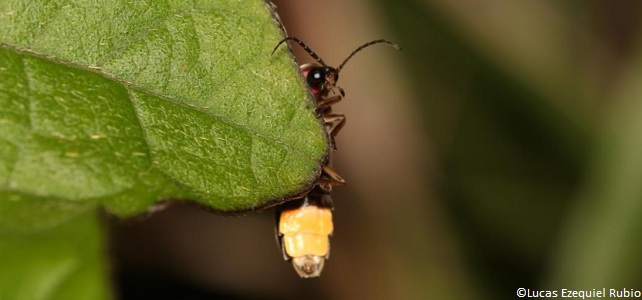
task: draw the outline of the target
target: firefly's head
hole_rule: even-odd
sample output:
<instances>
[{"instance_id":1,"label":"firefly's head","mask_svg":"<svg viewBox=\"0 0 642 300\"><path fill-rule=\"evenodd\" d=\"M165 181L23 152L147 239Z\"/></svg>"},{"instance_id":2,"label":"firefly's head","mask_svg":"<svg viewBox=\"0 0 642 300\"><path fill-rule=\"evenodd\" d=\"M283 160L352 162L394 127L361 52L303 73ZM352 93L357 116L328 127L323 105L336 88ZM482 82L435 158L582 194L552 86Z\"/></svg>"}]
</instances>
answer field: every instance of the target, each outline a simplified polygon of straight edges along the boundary
<instances>
[{"instance_id":1,"label":"firefly's head","mask_svg":"<svg viewBox=\"0 0 642 300\"><path fill-rule=\"evenodd\" d=\"M318 98L322 95L326 95L333 89L338 87L336 84L338 80L340 71L345 65L356 53L369 46L380 43L384 43L390 45L396 49L401 51L401 47L394 43L383 39L371 41L362 45L357 48L336 68L328 66L321 58L302 41L295 37L286 37L277 44L272 53L283 43L289 40L292 40L298 43L310 56L316 60L316 63L306 64L301 66L301 70L315 98ZM343 95L343 90L339 88L339 92Z\"/></svg>"}]
</instances>

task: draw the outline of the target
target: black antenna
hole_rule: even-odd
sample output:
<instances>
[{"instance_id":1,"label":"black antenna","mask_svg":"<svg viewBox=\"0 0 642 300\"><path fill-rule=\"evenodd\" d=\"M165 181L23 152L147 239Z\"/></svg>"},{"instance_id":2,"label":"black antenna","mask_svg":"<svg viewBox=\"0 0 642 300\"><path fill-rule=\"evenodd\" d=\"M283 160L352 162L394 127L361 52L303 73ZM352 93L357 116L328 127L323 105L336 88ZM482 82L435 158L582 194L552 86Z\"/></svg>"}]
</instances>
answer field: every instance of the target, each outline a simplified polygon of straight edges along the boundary
<instances>
[{"instance_id":1,"label":"black antenna","mask_svg":"<svg viewBox=\"0 0 642 300\"><path fill-rule=\"evenodd\" d=\"M341 70L346 63L357 53L363 49L369 46L380 43L385 43L392 46L393 47L398 50L402 50L400 46L384 39L378 39L380 40L375 40L362 45L353 51L341 64L337 69L337 74Z\"/></svg>"},{"instance_id":2,"label":"black antenna","mask_svg":"<svg viewBox=\"0 0 642 300\"><path fill-rule=\"evenodd\" d=\"M272 54L277 50L280 45L288 40L292 40L296 42L312 57L319 63L323 66L327 66L323 60L312 50L303 42L297 38L295 37L289 36L280 41L277 45L272 52Z\"/></svg>"}]
</instances>

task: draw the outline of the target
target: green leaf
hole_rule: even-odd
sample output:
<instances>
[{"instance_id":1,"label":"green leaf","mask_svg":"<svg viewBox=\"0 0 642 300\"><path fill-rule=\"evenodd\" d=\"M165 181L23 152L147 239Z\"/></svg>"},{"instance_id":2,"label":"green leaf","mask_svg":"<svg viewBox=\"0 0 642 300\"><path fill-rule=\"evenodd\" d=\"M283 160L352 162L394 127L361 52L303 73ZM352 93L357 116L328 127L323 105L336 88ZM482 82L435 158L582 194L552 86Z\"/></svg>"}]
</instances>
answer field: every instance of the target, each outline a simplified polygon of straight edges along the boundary
<instances>
[{"instance_id":1,"label":"green leaf","mask_svg":"<svg viewBox=\"0 0 642 300\"><path fill-rule=\"evenodd\" d=\"M1 154L0 183L3 191L18 192L24 196L52 197L75 201L103 203L112 211L124 215L137 213L158 199L185 198L196 200L221 211L239 211L265 206L269 201L299 193L313 180L326 149L322 128L311 107L312 103L297 70L283 49L271 57L270 51L282 37L265 2L257 1L240 4L233 1L199 2L189 4L157 1L64 3L5 1L0 4L0 124Z\"/></svg>"},{"instance_id":2,"label":"green leaf","mask_svg":"<svg viewBox=\"0 0 642 300\"><path fill-rule=\"evenodd\" d=\"M613 90L607 99L611 100L610 110L606 110L604 124L596 138L596 147L592 154L590 167L586 181L577 196L578 200L574 206L560 240L553 263L553 268L547 283L549 287L563 286L579 290L583 289L588 290L595 287L621 288L638 286L642 277L639 270L642 266L642 220L640 216L642 212L642 155L642 141L639 136L642 129L642 88L639 83L642 79L642 48L637 47L635 56L628 58L626 66Z\"/></svg>"},{"instance_id":3,"label":"green leaf","mask_svg":"<svg viewBox=\"0 0 642 300\"><path fill-rule=\"evenodd\" d=\"M6 0L0 2L0 246L0 268L22 269L21 278L36 284L39 277L65 268L48 264L44 251L22 251L31 247L56 250L69 256L99 256L96 243L83 248L62 248L48 242L78 235L102 236L97 227L75 229L69 224L81 219L96 223L95 211L100 205L119 216L131 216L143 212L156 201L168 199L192 200L224 213L253 211L279 202L303 192L316 181L321 161L328 150L323 126L314 112L311 97L287 48L283 47L271 55L272 49L283 37L268 5L263 1L42 1ZM23 294L24 286L0 285L0 298L49 299L58 297L43 288L41 295ZM94 273L92 285L101 286L100 277ZM92 268L90 272L104 272L103 268ZM84 278L68 284L82 285ZM28 242L13 242L23 239L34 239ZM71 297L79 299L96 299L92 297Z\"/></svg>"},{"instance_id":4,"label":"green leaf","mask_svg":"<svg viewBox=\"0 0 642 300\"><path fill-rule=\"evenodd\" d=\"M102 239L103 232L98 223L97 211L86 209L84 213L72 219L47 229L28 233L24 232L12 232L0 231L0 265L3 269L0 273L0 299L23 300L58 299L109 299L107 265L102 256L104 247ZM47 206L48 201L39 202Z\"/></svg>"}]
</instances>

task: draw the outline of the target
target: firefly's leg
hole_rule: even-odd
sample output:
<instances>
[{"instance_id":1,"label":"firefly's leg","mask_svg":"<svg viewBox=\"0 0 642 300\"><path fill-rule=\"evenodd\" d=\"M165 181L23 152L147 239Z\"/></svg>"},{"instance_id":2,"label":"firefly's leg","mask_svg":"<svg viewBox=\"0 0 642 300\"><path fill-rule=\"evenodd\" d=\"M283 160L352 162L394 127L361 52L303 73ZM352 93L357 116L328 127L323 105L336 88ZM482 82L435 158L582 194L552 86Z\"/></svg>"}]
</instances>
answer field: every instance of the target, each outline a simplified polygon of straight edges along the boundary
<instances>
[{"instance_id":1,"label":"firefly's leg","mask_svg":"<svg viewBox=\"0 0 642 300\"><path fill-rule=\"evenodd\" d=\"M326 108L331 106L337 103L343 99L343 95L339 94L332 96L322 99L321 99L316 102L317 110L317 111L321 111Z\"/></svg>"},{"instance_id":2,"label":"firefly's leg","mask_svg":"<svg viewBox=\"0 0 642 300\"><path fill-rule=\"evenodd\" d=\"M322 182L331 185L344 185L345 183L345 179L344 179L335 171L330 167L326 165L325 164L322 168L322 174L320 180Z\"/></svg>"},{"instance_id":3,"label":"firefly's leg","mask_svg":"<svg viewBox=\"0 0 642 300\"><path fill-rule=\"evenodd\" d=\"M324 123L329 137L332 150L336 151L337 149L335 141L335 137L338 133L343 127L345 125L346 119L345 115L341 114L325 114L323 117Z\"/></svg>"},{"instance_id":4,"label":"firefly's leg","mask_svg":"<svg viewBox=\"0 0 642 300\"><path fill-rule=\"evenodd\" d=\"M341 114L325 114L323 117L327 130L328 134L332 137L335 137L338 133L343 127L345 125L346 119L345 115Z\"/></svg>"}]
</instances>

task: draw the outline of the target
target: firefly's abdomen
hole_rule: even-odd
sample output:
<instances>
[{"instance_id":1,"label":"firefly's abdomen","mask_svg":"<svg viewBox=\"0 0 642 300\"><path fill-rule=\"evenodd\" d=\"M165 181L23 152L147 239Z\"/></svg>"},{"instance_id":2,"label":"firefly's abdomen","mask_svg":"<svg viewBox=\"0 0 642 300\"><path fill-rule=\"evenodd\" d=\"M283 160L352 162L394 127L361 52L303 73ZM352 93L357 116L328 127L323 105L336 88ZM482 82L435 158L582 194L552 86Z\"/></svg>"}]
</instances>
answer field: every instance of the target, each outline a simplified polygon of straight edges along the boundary
<instances>
[{"instance_id":1,"label":"firefly's abdomen","mask_svg":"<svg viewBox=\"0 0 642 300\"><path fill-rule=\"evenodd\" d=\"M279 224L279 232L282 236L282 241L287 255L294 258L307 255L322 256L326 256L329 252L329 235L331 235L333 230L332 213L329 208L323 208L311 205L285 211L281 213Z\"/></svg>"},{"instance_id":2,"label":"firefly's abdomen","mask_svg":"<svg viewBox=\"0 0 642 300\"><path fill-rule=\"evenodd\" d=\"M333 233L332 212L332 205L331 198L326 194L321 195L314 193L299 200L298 205L287 208L280 212L278 220L278 235L282 250L285 258L292 261L292 264L299 275L305 278L315 277L319 276L323 268L325 260L329 257L330 246L329 245L329 236Z\"/></svg>"}]
</instances>

